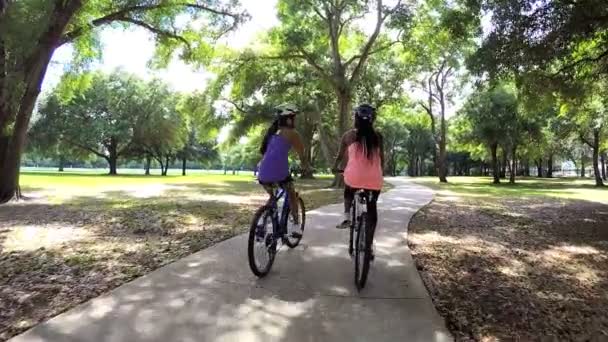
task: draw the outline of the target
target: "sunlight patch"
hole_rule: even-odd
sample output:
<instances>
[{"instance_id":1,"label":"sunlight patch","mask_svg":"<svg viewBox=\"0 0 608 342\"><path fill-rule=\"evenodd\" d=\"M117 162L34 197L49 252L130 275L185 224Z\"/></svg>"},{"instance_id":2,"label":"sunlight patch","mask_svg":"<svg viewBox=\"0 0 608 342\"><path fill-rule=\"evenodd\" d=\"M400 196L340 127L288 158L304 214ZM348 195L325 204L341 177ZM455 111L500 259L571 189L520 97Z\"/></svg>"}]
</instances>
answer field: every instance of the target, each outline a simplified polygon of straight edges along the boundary
<instances>
[{"instance_id":1,"label":"sunlight patch","mask_svg":"<svg viewBox=\"0 0 608 342\"><path fill-rule=\"evenodd\" d=\"M92 234L84 229L71 226L67 226L63 224L49 224L44 226L36 225L29 225L12 227L11 231L6 235L5 240L2 245L2 249L7 252L14 251L33 251L42 248L51 248L67 242L71 242L84 239Z\"/></svg>"}]
</instances>

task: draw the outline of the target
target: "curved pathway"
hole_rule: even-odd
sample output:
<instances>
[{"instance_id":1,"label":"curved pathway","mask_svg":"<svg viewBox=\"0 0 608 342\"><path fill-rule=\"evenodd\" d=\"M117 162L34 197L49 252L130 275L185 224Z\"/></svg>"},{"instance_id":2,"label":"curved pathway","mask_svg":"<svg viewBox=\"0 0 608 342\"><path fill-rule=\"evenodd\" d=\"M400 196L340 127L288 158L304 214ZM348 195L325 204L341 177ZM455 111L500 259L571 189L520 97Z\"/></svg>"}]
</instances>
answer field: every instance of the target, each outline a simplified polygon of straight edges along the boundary
<instances>
[{"instance_id":1,"label":"curved pathway","mask_svg":"<svg viewBox=\"0 0 608 342\"><path fill-rule=\"evenodd\" d=\"M281 250L270 274L265 279L257 280L248 269L245 235L235 237L148 274L52 319L11 340L15 342L60 341L193 341L265 341L452 341L451 337L442 320L435 310L415 267L406 243L407 225L413 214L432 199L433 195L429 189L412 183L406 179L396 178L389 180L396 188L380 196L378 228L376 234L376 259L372 266L366 288L358 294L353 283L353 264L347 252L348 231L333 228L341 217L342 205L331 205L307 213L307 227L301 244L296 250Z\"/></svg>"}]
</instances>

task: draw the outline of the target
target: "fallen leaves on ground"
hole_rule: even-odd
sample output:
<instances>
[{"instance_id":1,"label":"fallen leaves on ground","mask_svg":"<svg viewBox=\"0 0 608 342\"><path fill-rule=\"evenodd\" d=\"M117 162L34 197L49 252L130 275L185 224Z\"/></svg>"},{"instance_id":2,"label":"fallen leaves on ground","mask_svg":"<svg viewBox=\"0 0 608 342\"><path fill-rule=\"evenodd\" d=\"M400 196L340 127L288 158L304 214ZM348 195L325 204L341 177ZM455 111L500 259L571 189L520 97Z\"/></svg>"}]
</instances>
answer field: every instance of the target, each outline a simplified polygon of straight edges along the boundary
<instances>
[{"instance_id":1,"label":"fallen leaves on ground","mask_svg":"<svg viewBox=\"0 0 608 342\"><path fill-rule=\"evenodd\" d=\"M433 202L416 214L410 226L409 241L417 266L437 308L458 341L608 341L608 205L588 201L542 198L470 197L439 194Z\"/></svg>"},{"instance_id":2,"label":"fallen leaves on ground","mask_svg":"<svg viewBox=\"0 0 608 342\"><path fill-rule=\"evenodd\" d=\"M220 190L203 185L142 198L123 192L104 193L97 196L79 196L71 193L67 202L43 201L23 202L0 206L0 342L31 328L36 324L157 268L216 243L247 231L254 210L264 201L265 193L254 182L222 184ZM327 188L329 181L299 181L296 186L300 189L308 209L338 202L342 196L339 190ZM220 193L234 194L229 199Z\"/></svg>"}]
</instances>

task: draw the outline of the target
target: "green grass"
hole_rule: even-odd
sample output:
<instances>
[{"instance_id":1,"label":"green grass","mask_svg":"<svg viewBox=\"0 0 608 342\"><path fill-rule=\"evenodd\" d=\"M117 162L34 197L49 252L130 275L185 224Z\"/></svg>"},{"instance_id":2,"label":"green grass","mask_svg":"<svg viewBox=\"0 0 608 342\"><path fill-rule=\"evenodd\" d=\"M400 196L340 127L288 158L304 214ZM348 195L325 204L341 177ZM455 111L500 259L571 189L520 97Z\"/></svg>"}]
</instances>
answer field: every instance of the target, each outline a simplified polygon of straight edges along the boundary
<instances>
[{"instance_id":1,"label":"green grass","mask_svg":"<svg viewBox=\"0 0 608 342\"><path fill-rule=\"evenodd\" d=\"M542 179L536 178L525 178L517 179L516 184L509 184L507 179L500 184L492 184L492 179L489 177L449 177L447 184L439 183L436 177L422 177L415 179L415 182L428 186L439 191L449 191L458 195L472 197L492 197L496 198L517 197L535 197L544 196L567 199L575 199L600 202L608 202L608 188L601 188L595 187L593 180L589 179L565 178Z\"/></svg>"},{"instance_id":2,"label":"green grass","mask_svg":"<svg viewBox=\"0 0 608 342\"><path fill-rule=\"evenodd\" d=\"M23 189L34 188L50 188L59 186L64 187L81 187L90 188L110 186L131 185L166 184L187 184L191 183L220 184L227 181L238 182L242 182L253 181L253 175L225 175L213 174L178 176L161 176L153 175L149 176L137 175L123 175L111 176L103 174L77 173L65 172L66 173L52 172L23 172L20 177L20 182Z\"/></svg>"},{"instance_id":3,"label":"green grass","mask_svg":"<svg viewBox=\"0 0 608 342\"><path fill-rule=\"evenodd\" d=\"M218 185L234 183L255 183L255 177L250 173L235 175L230 174L226 175L213 173L200 173L190 174L186 176L176 175L161 176L157 175L146 176L138 174L124 174L112 176L105 174L90 172L57 172L49 171L41 172L27 171L20 174L20 183L23 190L34 189L44 189L60 187L94 188L126 185L131 186L138 185L161 184L214 184ZM324 181L330 179L330 176L322 175L316 178ZM309 181L297 181L296 184L305 184Z\"/></svg>"}]
</instances>

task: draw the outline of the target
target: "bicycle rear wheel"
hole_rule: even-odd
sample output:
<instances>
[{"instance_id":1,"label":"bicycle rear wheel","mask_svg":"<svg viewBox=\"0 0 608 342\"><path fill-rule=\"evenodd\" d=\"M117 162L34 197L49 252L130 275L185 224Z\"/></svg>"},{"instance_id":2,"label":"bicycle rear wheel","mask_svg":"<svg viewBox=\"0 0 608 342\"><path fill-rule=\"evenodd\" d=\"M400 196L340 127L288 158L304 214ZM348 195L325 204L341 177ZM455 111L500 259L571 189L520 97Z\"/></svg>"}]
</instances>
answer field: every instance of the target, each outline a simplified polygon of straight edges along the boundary
<instances>
[{"instance_id":1,"label":"bicycle rear wheel","mask_svg":"<svg viewBox=\"0 0 608 342\"><path fill-rule=\"evenodd\" d=\"M252 271L257 277L263 277L268 274L273 264L275 257L277 244L273 234L274 230L274 223L272 217L272 212L269 207L263 206L258 209L253 218L250 228L248 243L248 254L249 264Z\"/></svg>"},{"instance_id":2,"label":"bicycle rear wheel","mask_svg":"<svg viewBox=\"0 0 608 342\"><path fill-rule=\"evenodd\" d=\"M302 238L304 232L306 216L305 213L305 208L304 203L301 197L298 197L299 209L298 216L299 214L300 228L300 232L302 236L296 237L298 238L289 236L285 240L285 244L291 248L294 248L298 246ZM290 211L288 210L287 214L287 218L288 222L292 220Z\"/></svg>"},{"instance_id":3,"label":"bicycle rear wheel","mask_svg":"<svg viewBox=\"0 0 608 342\"><path fill-rule=\"evenodd\" d=\"M356 233L355 248L355 283L358 289L360 290L365 287L370 265L371 257L371 247L370 238L368 235L368 222L367 213L362 213L358 224L358 228Z\"/></svg>"},{"instance_id":4,"label":"bicycle rear wheel","mask_svg":"<svg viewBox=\"0 0 608 342\"><path fill-rule=\"evenodd\" d=\"M356 229L355 229L357 224L356 209L356 202L352 200L350 214L351 219L351 223L349 228L350 232L349 237L349 247L348 251L350 256L352 257L354 252L354 234Z\"/></svg>"}]
</instances>

